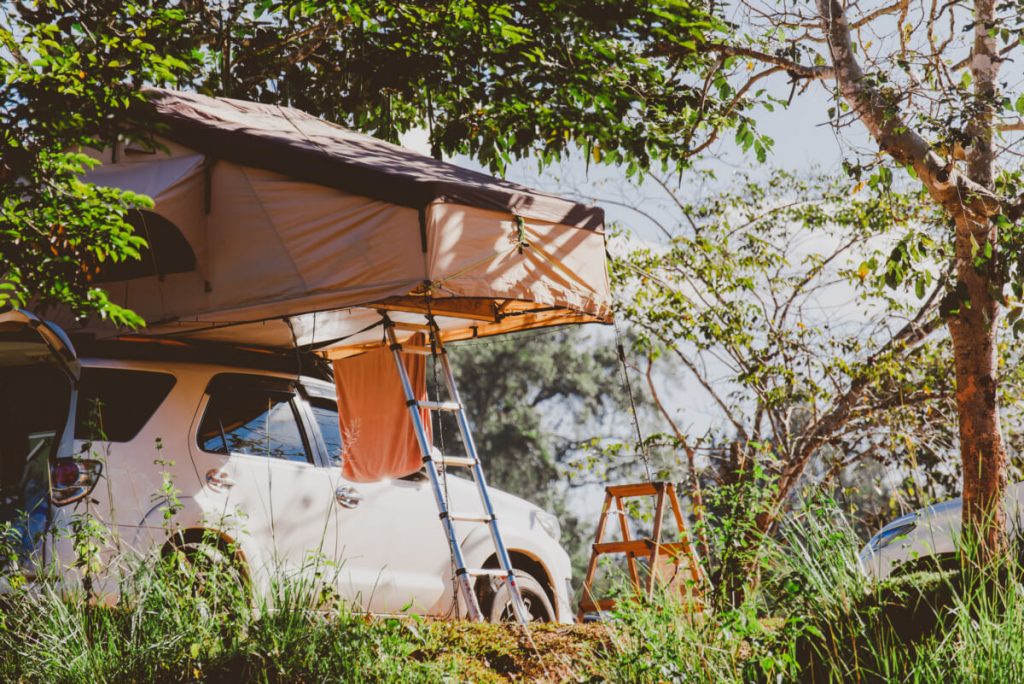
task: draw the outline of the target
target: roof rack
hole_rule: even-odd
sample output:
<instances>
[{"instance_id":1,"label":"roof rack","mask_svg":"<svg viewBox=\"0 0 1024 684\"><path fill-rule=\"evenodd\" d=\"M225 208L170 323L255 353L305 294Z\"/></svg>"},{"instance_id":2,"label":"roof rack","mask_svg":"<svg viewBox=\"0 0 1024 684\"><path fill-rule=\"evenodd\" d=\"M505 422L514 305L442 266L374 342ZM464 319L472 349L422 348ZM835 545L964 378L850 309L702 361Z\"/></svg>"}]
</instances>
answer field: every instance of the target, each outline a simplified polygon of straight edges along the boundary
<instances>
[{"instance_id":1,"label":"roof rack","mask_svg":"<svg viewBox=\"0 0 1024 684\"><path fill-rule=\"evenodd\" d=\"M71 338L80 358L96 358L216 364L300 375L331 381L333 376L329 363L313 353L297 351L286 351L255 346L242 346L225 343L162 338L140 335L131 335L101 339L89 334L72 334Z\"/></svg>"}]
</instances>

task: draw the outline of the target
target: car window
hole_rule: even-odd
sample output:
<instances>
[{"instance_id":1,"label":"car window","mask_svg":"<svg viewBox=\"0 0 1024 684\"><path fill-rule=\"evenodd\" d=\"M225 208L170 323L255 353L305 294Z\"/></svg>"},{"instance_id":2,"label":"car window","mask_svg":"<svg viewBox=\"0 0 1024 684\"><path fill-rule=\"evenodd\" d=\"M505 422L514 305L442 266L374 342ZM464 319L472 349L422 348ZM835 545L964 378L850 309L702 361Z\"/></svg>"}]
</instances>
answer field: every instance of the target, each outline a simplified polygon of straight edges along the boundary
<instances>
[{"instance_id":1,"label":"car window","mask_svg":"<svg viewBox=\"0 0 1024 684\"><path fill-rule=\"evenodd\" d=\"M311 405L312 411L319 428L327 450L330 466L341 466L343 458L343 446L339 421L339 415L336 403L320 399L311 399Z\"/></svg>"},{"instance_id":2,"label":"car window","mask_svg":"<svg viewBox=\"0 0 1024 684\"><path fill-rule=\"evenodd\" d=\"M267 457L300 462L312 462L299 424L292 393L240 381L236 383L216 382L209 387L210 398L199 429L198 444L204 451L227 454L232 453Z\"/></svg>"},{"instance_id":3,"label":"car window","mask_svg":"<svg viewBox=\"0 0 1024 684\"><path fill-rule=\"evenodd\" d=\"M82 369L76 412L75 439L127 442L132 440L154 414L175 384L176 378L172 375L165 373L120 369L86 367Z\"/></svg>"}]
</instances>

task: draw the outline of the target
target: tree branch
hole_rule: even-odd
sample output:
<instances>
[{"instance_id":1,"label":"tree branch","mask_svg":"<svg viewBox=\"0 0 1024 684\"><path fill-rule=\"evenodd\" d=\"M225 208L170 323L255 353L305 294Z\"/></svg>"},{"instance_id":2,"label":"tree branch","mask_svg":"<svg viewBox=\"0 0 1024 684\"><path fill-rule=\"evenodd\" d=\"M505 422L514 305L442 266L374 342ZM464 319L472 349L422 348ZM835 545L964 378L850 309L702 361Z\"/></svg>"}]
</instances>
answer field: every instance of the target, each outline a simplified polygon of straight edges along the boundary
<instances>
[{"instance_id":1,"label":"tree branch","mask_svg":"<svg viewBox=\"0 0 1024 684\"><path fill-rule=\"evenodd\" d=\"M867 24L884 15L900 13L905 12L908 5L908 0L902 0L892 5L880 8L852 22L851 29L855 30L861 28Z\"/></svg>"},{"instance_id":2,"label":"tree branch","mask_svg":"<svg viewBox=\"0 0 1024 684\"><path fill-rule=\"evenodd\" d=\"M863 372L852 381L847 391L833 403L832 409L818 420L803 437L796 457L787 465L779 482L779 497L785 497L802 473L811 457L837 431L851 418L859 400L872 381L870 376ZM862 366L869 368L875 366L887 355L894 352L910 350L925 339L943 323L943 318L934 314L935 301L939 290L938 286L926 304L913 319L904 325L888 342L869 357Z\"/></svg>"},{"instance_id":3,"label":"tree branch","mask_svg":"<svg viewBox=\"0 0 1024 684\"><path fill-rule=\"evenodd\" d=\"M1002 200L983 185L973 181L937 154L923 137L909 126L899 110L895 96L883 93L869 82L855 56L851 36L851 28L843 8L837 0L816 0L834 66L834 73L840 92L881 148L899 163L913 168L931 196L954 217L966 211L972 215L973 222L987 224L987 219L1001 213Z\"/></svg>"},{"instance_id":4,"label":"tree branch","mask_svg":"<svg viewBox=\"0 0 1024 684\"><path fill-rule=\"evenodd\" d=\"M781 67L787 71L792 77L802 79L833 79L835 75L834 68L826 66L817 66L805 65L795 61L749 48L719 43L713 43L706 46L707 50L728 56L744 57Z\"/></svg>"}]
</instances>

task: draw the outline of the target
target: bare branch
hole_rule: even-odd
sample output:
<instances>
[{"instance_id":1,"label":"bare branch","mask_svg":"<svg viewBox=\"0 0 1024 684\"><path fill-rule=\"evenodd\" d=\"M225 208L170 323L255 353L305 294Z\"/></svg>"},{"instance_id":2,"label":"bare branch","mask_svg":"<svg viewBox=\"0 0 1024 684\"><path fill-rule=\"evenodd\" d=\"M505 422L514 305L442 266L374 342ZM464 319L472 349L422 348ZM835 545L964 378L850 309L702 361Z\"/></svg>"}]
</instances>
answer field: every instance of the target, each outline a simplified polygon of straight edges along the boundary
<instances>
[{"instance_id":1,"label":"bare branch","mask_svg":"<svg viewBox=\"0 0 1024 684\"><path fill-rule=\"evenodd\" d=\"M880 8L858 19L851 23L851 29L855 30L860 28L882 16L890 14L904 13L908 5L908 0L902 0L892 5Z\"/></svg>"},{"instance_id":2,"label":"bare branch","mask_svg":"<svg viewBox=\"0 0 1024 684\"><path fill-rule=\"evenodd\" d=\"M1020 131L1024 131L1024 120L1017 119L1019 120L1012 122L1000 124L996 126L997 130L1003 132Z\"/></svg>"},{"instance_id":3,"label":"bare branch","mask_svg":"<svg viewBox=\"0 0 1024 684\"><path fill-rule=\"evenodd\" d=\"M726 417L736 430L739 437L744 441L748 441L747 431L743 424L733 415L733 411L728 405L719 395L715 388L710 382L699 370L691 359L680 350L674 347L670 347L671 350L679 359L691 372L700 384L722 410Z\"/></svg>"},{"instance_id":4,"label":"bare branch","mask_svg":"<svg viewBox=\"0 0 1024 684\"><path fill-rule=\"evenodd\" d=\"M970 65L973 58L973 53L951 66L951 70L956 71L965 68ZM1017 42L1013 42L1004 47L998 54L999 59L1003 59L1021 44Z\"/></svg>"}]
</instances>

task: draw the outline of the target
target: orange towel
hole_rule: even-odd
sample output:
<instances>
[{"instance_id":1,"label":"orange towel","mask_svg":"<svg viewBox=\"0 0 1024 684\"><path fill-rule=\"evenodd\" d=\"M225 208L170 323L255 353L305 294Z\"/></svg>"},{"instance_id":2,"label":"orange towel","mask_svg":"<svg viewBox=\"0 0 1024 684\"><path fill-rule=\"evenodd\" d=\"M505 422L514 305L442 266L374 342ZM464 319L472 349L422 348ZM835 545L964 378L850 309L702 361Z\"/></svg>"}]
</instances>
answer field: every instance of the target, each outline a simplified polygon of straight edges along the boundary
<instances>
[{"instance_id":1,"label":"orange towel","mask_svg":"<svg viewBox=\"0 0 1024 684\"><path fill-rule=\"evenodd\" d=\"M344 451L342 471L345 478L354 482L369 482L408 475L421 469L422 459L398 373L391 350L383 347L334 362L334 373L338 397L339 415ZM417 400L426 400L426 356L402 355ZM429 444L431 438L430 411L420 409ZM413 343L423 345L422 339Z\"/></svg>"}]
</instances>

